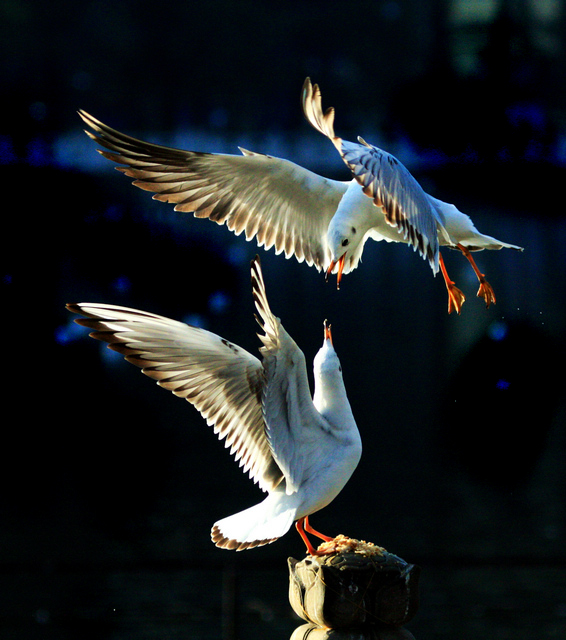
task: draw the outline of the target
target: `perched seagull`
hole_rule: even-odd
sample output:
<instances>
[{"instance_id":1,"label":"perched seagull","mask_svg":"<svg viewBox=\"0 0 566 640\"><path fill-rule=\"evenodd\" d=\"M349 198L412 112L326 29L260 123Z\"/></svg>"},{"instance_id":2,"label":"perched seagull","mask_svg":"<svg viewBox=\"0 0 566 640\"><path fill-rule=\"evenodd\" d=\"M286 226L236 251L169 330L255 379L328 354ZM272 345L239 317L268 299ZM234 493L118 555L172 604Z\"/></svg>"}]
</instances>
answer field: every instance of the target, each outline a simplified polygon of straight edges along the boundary
<instances>
[{"instance_id":1,"label":"perched seagull","mask_svg":"<svg viewBox=\"0 0 566 640\"><path fill-rule=\"evenodd\" d=\"M98 150L103 156L120 165L117 169L134 179L133 185L154 193L154 199L174 204L177 211L186 212L224 224L237 235L244 232L247 240L256 239L258 245L306 262L329 275L336 272L339 287L342 275L356 269L367 238L409 244L429 262L434 274L441 270L448 290L448 312L459 311L466 297L449 278L439 248L440 244L461 250L472 266L480 282L478 295L483 297L488 307L496 299L493 290L474 262L470 252L484 249L521 248L479 233L470 218L455 207L426 194L404 165L390 154L359 139L356 143L344 141L333 133L334 109L322 110L320 89L307 78L302 89L303 111L310 124L332 141L353 174L350 181L337 181L320 176L292 162L240 148L242 155L218 154L179 150L138 140L109 127L82 110L79 114L92 131L86 131L88 136L107 150Z\"/></svg>"},{"instance_id":2,"label":"perched seagull","mask_svg":"<svg viewBox=\"0 0 566 640\"><path fill-rule=\"evenodd\" d=\"M329 504L341 491L357 466L361 456L361 440L345 390L340 362L333 346L330 326L324 323L324 341L314 360L315 395L311 398L304 355L271 311L267 300L259 257L252 260L252 287L257 313L256 318L265 333L260 336L262 361L241 348L210 332L160 316L119 306L90 303L67 304L70 311L87 317L75 321L93 330L91 336L105 342L163 387L193 404L247 473L268 496L259 504L216 522L210 535L217 546L238 551L270 543L284 535L294 522L311 555L317 554L304 530L326 541L333 540L310 527L308 516Z\"/></svg>"}]
</instances>

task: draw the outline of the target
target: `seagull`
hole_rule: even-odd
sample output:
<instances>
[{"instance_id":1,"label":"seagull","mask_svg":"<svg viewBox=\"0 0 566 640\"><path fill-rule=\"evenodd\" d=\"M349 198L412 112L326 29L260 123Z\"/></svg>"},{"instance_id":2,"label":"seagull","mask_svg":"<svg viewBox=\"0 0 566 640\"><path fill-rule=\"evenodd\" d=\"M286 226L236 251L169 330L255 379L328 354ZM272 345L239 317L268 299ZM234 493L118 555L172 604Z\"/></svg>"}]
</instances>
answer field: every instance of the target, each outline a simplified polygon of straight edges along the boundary
<instances>
[{"instance_id":1,"label":"seagull","mask_svg":"<svg viewBox=\"0 0 566 640\"><path fill-rule=\"evenodd\" d=\"M330 324L324 321L324 342L314 359L314 394L311 399L304 354L269 308L259 256L251 262L252 291L257 312L256 319L264 332L260 335L262 360L214 333L154 314L114 305L91 303L68 304L67 309L84 317L74 321L92 330L91 336L105 342L164 388L187 400L198 410L249 476L268 495L261 503L215 522L210 536L217 547L240 551L271 543L285 534L294 523L310 554L318 555L306 533L328 542L334 539L315 530L309 523L308 516L328 505L341 491L358 465L362 452L361 438L346 394L340 362L334 348Z\"/></svg>"},{"instance_id":2,"label":"seagull","mask_svg":"<svg viewBox=\"0 0 566 640\"><path fill-rule=\"evenodd\" d=\"M302 100L304 114L313 127L331 140L351 172L353 177L328 228L328 238L332 259L327 271L327 277L338 264L338 284L347 254L360 256L368 236L378 240L405 242L428 261L435 275L440 267L448 292L448 314L455 310L460 313L465 296L449 277L439 249L440 245L460 250L470 263L480 283L477 296L484 298L487 307L496 302L494 291L477 266L470 252L486 249L508 248L523 251L522 247L503 242L479 232L470 218L454 206L427 194L405 166L394 156L359 137L357 142L345 141L334 134L335 109L331 107L323 112L320 89L307 78L303 86Z\"/></svg>"},{"instance_id":3,"label":"seagull","mask_svg":"<svg viewBox=\"0 0 566 640\"><path fill-rule=\"evenodd\" d=\"M350 180L340 181L323 177L290 161L240 148L241 155L222 154L180 150L139 140L109 127L81 109L79 114L90 130L85 130L88 136L104 149L97 149L104 157L118 164L117 170L134 179L133 184L154 194L153 199L173 204L176 211L191 212L198 218L207 218L219 224L224 224L237 235L244 233L246 240L256 239L257 245L315 267L329 276L336 272L338 288L343 276L357 267L367 238L408 244L430 263L434 276L441 270L448 292L448 312L460 312L465 296L449 277L439 249L440 245L460 250L469 261L480 283L477 295L483 297L487 307L496 301L493 289L475 263L471 252L484 249L521 248L480 233L469 217L452 205L426 194L407 168L392 155L358 138L358 142L347 142L334 134L334 108L322 109L320 88L307 77L302 88L302 107L307 120L313 127L331 140L351 172Z\"/></svg>"}]
</instances>

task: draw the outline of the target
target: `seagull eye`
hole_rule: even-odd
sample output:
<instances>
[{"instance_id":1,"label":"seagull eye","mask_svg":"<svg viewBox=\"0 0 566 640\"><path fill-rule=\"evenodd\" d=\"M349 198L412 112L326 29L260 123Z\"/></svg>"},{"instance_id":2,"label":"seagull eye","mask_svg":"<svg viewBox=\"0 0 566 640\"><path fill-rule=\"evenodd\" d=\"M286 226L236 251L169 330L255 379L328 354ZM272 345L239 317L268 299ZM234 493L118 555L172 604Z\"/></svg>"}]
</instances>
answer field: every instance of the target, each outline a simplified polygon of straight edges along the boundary
<instances>
[{"instance_id":1,"label":"seagull eye","mask_svg":"<svg viewBox=\"0 0 566 640\"><path fill-rule=\"evenodd\" d=\"M345 247L346 246L349 244L349 240L350 239L347 238L343 239L341 244Z\"/></svg>"}]
</instances>

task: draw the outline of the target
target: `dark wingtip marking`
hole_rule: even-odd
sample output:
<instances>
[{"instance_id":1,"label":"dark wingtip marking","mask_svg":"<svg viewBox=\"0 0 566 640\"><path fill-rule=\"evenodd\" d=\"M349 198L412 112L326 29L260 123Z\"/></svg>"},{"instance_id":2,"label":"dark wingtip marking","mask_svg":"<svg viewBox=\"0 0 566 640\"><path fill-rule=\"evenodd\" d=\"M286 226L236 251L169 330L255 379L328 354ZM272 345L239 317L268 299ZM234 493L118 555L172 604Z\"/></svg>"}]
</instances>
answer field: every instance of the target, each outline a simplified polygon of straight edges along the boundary
<instances>
[{"instance_id":1,"label":"dark wingtip marking","mask_svg":"<svg viewBox=\"0 0 566 640\"><path fill-rule=\"evenodd\" d=\"M230 539L224 536L216 524L214 525L211 531L211 539L217 547L231 550L240 551L266 545L272 543L279 538L266 539L249 542L240 542L234 539Z\"/></svg>"}]
</instances>

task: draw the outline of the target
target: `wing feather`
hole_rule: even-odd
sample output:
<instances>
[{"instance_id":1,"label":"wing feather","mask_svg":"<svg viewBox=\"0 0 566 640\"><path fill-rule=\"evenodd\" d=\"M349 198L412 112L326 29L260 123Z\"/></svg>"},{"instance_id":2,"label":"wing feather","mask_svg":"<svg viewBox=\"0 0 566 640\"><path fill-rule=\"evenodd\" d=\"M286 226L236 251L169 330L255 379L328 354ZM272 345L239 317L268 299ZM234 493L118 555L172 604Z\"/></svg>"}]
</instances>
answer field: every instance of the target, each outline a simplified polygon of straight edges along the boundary
<instances>
[{"instance_id":1,"label":"wing feather","mask_svg":"<svg viewBox=\"0 0 566 640\"><path fill-rule=\"evenodd\" d=\"M78 113L92 131L86 131L87 135L105 149L99 153L119 165L118 170L134 180L133 184L140 188L154 193L154 199L174 204L177 211L194 213L195 217L208 218L238 234L244 231L247 241L256 238L259 245L267 249L273 246L278 253L284 252L287 258L294 256L300 262L304 261L320 270L327 270L331 260L326 238L327 228L347 187L345 183L324 178L291 162L241 149L243 155L217 154L180 150L142 141L112 129L84 111Z\"/></svg>"},{"instance_id":2,"label":"wing feather","mask_svg":"<svg viewBox=\"0 0 566 640\"><path fill-rule=\"evenodd\" d=\"M113 305L80 303L66 305L70 311L85 316L75 322L92 330L91 336L108 343L110 348L122 354L130 362L141 368L144 374L157 381L159 385L193 404L231 451L242 468L265 491L270 491L282 481L283 476L272 455L264 421L261 402L264 383L264 370L261 362L246 351L210 332L157 315Z\"/></svg>"},{"instance_id":3,"label":"wing feather","mask_svg":"<svg viewBox=\"0 0 566 640\"><path fill-rule=\"evenodd\" d=\"M382 209L387 223L398 230L406 241L428 261L436 274L439 267L439 257L438 224L442 222L437 210L433 207L426 194L407 168L392 155L358 138L358 142L346 141L335 135L333 126L334 120L334 109L330 108L322 112L320 88L307 78L303 87L303 110L307 119L312 126L332 141L357 182L361 185L365 194L373 200L374 204Z\"/></svg>"}]
</instances>

